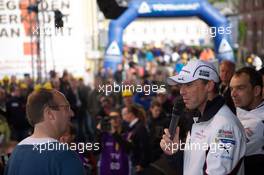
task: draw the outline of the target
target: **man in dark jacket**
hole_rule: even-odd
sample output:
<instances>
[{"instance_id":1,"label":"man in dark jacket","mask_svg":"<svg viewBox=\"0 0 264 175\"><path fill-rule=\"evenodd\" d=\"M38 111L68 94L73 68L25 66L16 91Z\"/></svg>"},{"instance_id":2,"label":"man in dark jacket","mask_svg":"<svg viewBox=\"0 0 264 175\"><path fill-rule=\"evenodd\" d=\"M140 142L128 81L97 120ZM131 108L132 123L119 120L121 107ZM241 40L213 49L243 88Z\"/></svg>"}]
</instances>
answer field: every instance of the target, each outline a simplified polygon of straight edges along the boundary
<instances>
[{"instance_id":1,"label":"man in dark jacket","mask_svg":"<svg viewBox=\"0 0 264 175\"><path fill-rule=\"evenodd\" d=\"M11 98L7 101L6 106L6 111L8 124L10 125L11 131L11 139L18 140L16 141L20 141L29 135L30 126L26 118L26 97L25 97L22 95L20 87L17 86L12 89Z\"/></svg>"},{"instance_id":2,"label":"man in dark jacket","mask_svg":"<svg viewBox=\"0 0 264 175\"><path fill-rule=\"evenodd\" d=\"M149 139L146 127L145 126L145 113L144 109L139 107L135 105L131 105L130 107L124 109L122 115L123 113L123 119L127 122L129 123L128 134L128 139L132 144L131 156L132 164L133 167L132 174L141 175L146 167L148 166L149 160Z\"/></svg>"},{"instance_id":3,"label":"man in dark jacket","mask_svg":"<svg viewBox=\"0 0 264 175\"><path fill-rule=\"evenodd\" d=\"M149 161L153 162L160 158L160 157L163 152L160 147L159 143L162 136L163 132L164 129L169 127L169 125L170 119L163 113L161 104L157 101L153 101L149 110L147 118L148 118L148 123L147 121L149 131L150 139L150 144L151 160Z\"/></svg>"},{"instance_id":4,"label":"man in dark jacket","mask_svg":"<svg viewBox=\"0 0 264 175\"><path fill-rule=\"evenodd\" d=\"M220 67L220 72L219 74L221 81L220 85L219 90L220 95L224 97L225 100L227 105L231 110L234 114L236 114L236 110L235 106L231 97L231 91L229 85L230 82L233 75L235 71L235 64L229 61L225 60L221 62Z\"/></svg>"}]
</instances>

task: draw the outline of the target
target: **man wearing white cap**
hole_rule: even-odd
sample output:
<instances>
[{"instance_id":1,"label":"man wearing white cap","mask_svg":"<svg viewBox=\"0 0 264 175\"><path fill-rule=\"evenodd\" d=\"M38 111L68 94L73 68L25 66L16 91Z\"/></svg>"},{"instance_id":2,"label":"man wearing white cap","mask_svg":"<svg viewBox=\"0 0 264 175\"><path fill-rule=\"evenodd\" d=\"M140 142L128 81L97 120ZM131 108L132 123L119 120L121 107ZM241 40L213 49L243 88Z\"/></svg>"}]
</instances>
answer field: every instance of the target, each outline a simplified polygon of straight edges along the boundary
<instances>
[{"instance_id":1,"label":"man wearing white cap","mask_svg":"<svg viewBox=\"0 0 264 175\"><path fill-rule=\"evenodd\" d=\"M215 67L210 63L198 60L194 61L190 61L181 71L178 75L168 78L168 84L173 85L180 84L180 94L182 95L186 108L191 109L197 109L201 112L199 116L193 118L194 122L187 136L186 143L183 144L179 139L179 128L177 128L173 141L171 139L168 129L165 129L165 133L160 143L160 145L166 155L172 155L176 153L184 156L183 161L184 166L183 171L183 175L194 175L211 174L215 175L238 174L244 174L243 158L245 154L246 147L245 140L245 134L241 124L237 118L225 104L224 99L218 95L218 89L219 77Z\"/></svg>"}]
</instances>

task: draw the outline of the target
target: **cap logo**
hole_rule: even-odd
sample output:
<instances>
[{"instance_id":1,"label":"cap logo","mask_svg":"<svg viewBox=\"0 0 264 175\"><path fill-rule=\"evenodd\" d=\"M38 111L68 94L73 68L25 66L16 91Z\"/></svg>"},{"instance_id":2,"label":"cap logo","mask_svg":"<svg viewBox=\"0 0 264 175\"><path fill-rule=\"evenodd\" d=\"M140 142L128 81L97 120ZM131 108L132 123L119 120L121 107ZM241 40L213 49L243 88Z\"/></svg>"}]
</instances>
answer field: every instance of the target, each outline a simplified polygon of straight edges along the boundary
<instances>
[{"instance_id":1,"label":"cap logo","mask_svg":"<svg viewBox=\"0 0 264 175\"><path fill-rule=\"evenodd\" d=\"M209 72L204 70L200 70L199 73L200 76L208 77L209 78L210 77L210 73Z\"/></svg>"},{"instance_id":2,"label":"cap logo","mask_svg":"<svg viewBox=\"0 0 264 175\"><path fill-rule=\"evenodd\" d=\"M185 81L184 78L185 77L182 77L178 78L178 80Z\"/></svg>"},{"instance_id":3,"label":"cap logo","mask_svg":"<svg viewBox=\"0 0 264 175\"><path fill-rule=\"evenodd\" d=\"M192 73L190 71L182 69L182 70L180 71L185 72L189 74Z\"/></svg>"}]
</instances>

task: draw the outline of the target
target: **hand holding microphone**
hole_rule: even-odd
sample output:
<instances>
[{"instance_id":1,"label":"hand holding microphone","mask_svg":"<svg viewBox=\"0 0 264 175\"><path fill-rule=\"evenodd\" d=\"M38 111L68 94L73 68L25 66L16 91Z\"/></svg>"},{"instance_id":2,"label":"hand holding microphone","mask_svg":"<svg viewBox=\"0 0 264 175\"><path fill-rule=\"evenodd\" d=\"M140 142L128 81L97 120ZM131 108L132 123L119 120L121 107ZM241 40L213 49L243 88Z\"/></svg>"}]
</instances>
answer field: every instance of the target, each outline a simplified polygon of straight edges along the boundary
<instances>
[{"instance_id":1,"label":"hand holding microphone","mask_svg":"<svg viewBox=\"0 0 264 175\"><path fill-rule=\"evenodd\" d=\"M175 135L172 141L170 138L173 137L170 134L168 129L164 129L165 134L162 137L160 144L160 146L164 153L168 155L171 155L177 152L179 143L179 133L180 129L178 126L175 131Z\"/></svg>"},{"instance_id":2,"label":"hand holding microphone","mask_svg":"<svg viewBox=\"0 0 264 175\"><path fill-rule=\"evenodd\" d=\"M164 133L165 133L162 137L160 144L161 149L163 150L165 154L170 155L171 155L177 152L179 145L180 140L179 137L180 128L176 126L178 126L179 120L183 112L185 107L183 102L179 100L178 102L174 104L172 112L172 116L170 124L169 129L164 129Z\"/></svg>"}]
</instances>

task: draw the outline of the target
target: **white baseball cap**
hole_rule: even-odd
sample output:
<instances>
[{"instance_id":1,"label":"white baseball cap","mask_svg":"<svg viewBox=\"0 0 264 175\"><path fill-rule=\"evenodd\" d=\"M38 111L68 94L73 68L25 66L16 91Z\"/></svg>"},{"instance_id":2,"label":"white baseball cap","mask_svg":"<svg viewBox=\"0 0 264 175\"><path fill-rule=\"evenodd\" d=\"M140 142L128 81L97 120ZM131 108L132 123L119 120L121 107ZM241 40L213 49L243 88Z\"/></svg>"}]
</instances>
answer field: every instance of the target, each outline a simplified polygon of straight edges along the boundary
<instances>
[{"instance_id":1,"label":"white baseball cap","mask_svg":"<svg viewBox=\"0 0 264 175\"><path fill-rule=\"evenodd\" d=\"M220 81L218 73L214 65L208 62L203 61L199 60L191 60L185 65L179 73L179 74L168 78L166 82L170 85L183 84L192 82L198 79L211 80L212 80L217 83Z\"/></svg>"}]
</instances>

